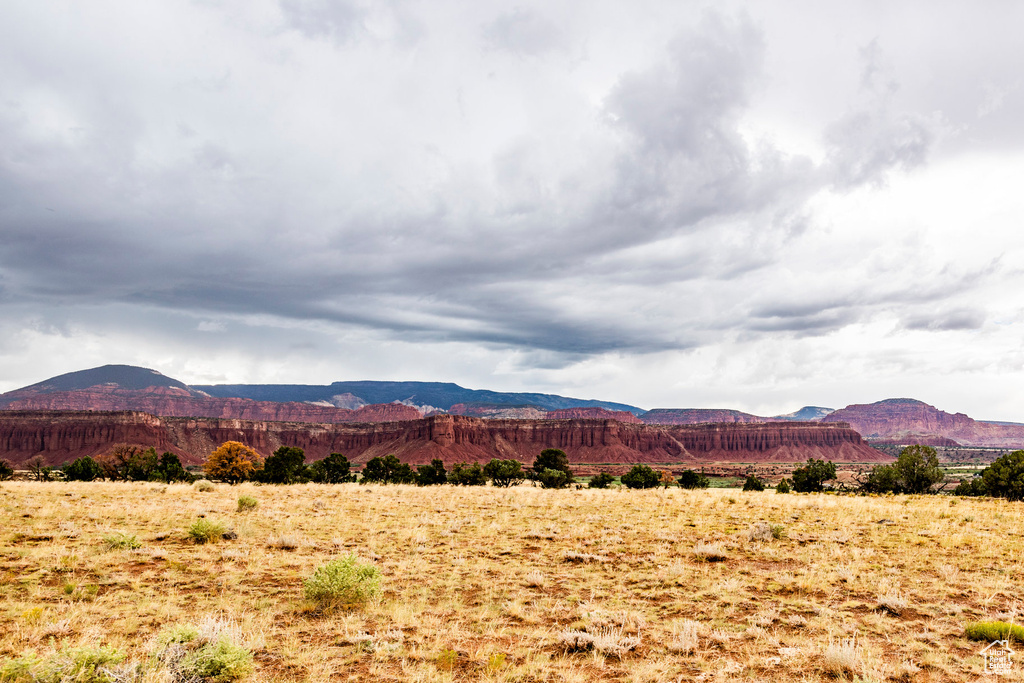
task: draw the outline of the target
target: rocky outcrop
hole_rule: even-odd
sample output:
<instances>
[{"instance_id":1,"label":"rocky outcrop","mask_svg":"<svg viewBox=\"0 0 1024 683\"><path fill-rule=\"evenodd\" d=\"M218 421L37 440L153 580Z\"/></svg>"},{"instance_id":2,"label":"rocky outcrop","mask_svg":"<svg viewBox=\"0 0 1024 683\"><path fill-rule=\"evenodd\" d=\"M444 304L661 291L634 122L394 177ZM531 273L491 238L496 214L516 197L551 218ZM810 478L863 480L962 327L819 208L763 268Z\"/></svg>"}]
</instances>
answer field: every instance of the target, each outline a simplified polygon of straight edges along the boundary
<instances>
[{"instance_id":1,"label":"rocky outcrop","mask_svg":"<svg viewBox=\"0 0 1024 683\"><path fill-rule=\"evenodd\" d=\"M598 407L580 407L576 408L572 408L548 411L544 418L557 420L566 419L612 419L624 423L639 424L643 424L642 420L627 411L613 411Z\"/></svg>"},{"instance_id":2,"label":"rocky outcrop","mask_svg":"<svg viewBox=\"0 0 1024 683\"><path fill-rule=\"evenodd\" d=\"M423 464L437 457L450 464L458 461L485 462L493 458L516 459L529 464L544 448L562 448L573 463L682 463L693 466L713 462L795 462L811 457L850 462L886 461L889 457L869 447L847 424L808 423L720 424L669 427L624 423L612 420L493 420L447 415L405 421L368 423L311 423L254 421L235 419L158 417L138 412L48 412L0 411L0 456L18 464L38 455L54 466L83 455L94 456L108 451L113 444L127 442L174 452L186 462L199 463L224 440L242 441L266 457L280 446L302 447L311 461L339 451L360 464L375 456L393 453L408 463Z\"/></svg>"},{"instance_id":3,"label":"rocky outcrop","mask_svg":"<svg viewBox=\"0 0 1024 683\"><path fill-rule=\"evenodd\" d=\"M676 425L689 424L718 423L742 423L746 424L767 422L765 418L730 409L653 409L640 416L640 420L646 424Z\"/></svg>"},{"instance_id":4,"label":"rocky outcrop","mask_svg":"<svg viewBox=\"0 0 1024 683\"><path fill-rule=\"evenodd\" d=\"M962 413L950 414L918 400L910 399L889 399L871 404L855 404L836 411L823 418L822 423L845 421L868 439L892 444L955 445L979 447L1014 448L1024 447L1024 425L977 421Z\"/></svg>"},{"instance_id":5,"label":"rocky outcrop","mask_svg":"<svg viewBox=\"0 0 1024 683\"><path fill-rule=\"evenodd\" d=\"M545 419L548 411L533 405L509 405L487 404L472 404L458 403L451 406L447 412L453 415L459 415L492 419Z\"/></svg>"},{"instance_id":6,"label":"rocky outcrop","mask_svg":"<svg viewBox=\"0 0 1024 683\"><path fill-rule=\"evenodd\" d=\"M7 396L6 410L134 411L169 417L209 417L266 421L323 422L331 423L396 421L421 419L421 413L413 407L400 404L383 404L367 405L354 410L296 402L284 403L237 398L217 398L202 396L183 388L154 386L141 389L125 389L118 386L100 386L83 389Z\"/></svg>"}]
</instances>

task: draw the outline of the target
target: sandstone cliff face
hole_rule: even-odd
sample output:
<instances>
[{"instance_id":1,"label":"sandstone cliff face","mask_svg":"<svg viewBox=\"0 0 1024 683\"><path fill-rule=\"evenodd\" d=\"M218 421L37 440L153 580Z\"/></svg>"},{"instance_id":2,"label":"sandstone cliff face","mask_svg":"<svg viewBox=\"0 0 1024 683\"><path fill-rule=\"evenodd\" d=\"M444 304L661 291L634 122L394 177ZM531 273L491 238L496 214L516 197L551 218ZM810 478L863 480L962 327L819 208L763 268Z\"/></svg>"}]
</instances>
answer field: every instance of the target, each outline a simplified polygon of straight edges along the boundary
<instances>
[{"instance_id":1,"label":"sandstone cliff face","mask_svg":"<svg viewBox=\"0 0 1024 683\"><path fill-rule=\"evenodd\" d=\"M823 422L846 421L856 430L869 439L892 443L916 443L938 445L958 445L984 447L1017 448L1024 446L1024 426L992 423L977 421L962 413L950 414L925 403L911 399L888 399L877 403L852 405L834 412L823 418Z\"/></svg>"},{"instance_id":2,"label":"sandstone cliff face","mask_svg":"<svg viewBox=\"0 0 1024 683\"><path fill-rule=\"evenodd\" d=\"M546 419L611 419L624 423L637 424L643 424L642 420L631 413L624 411L613 411L598 407L577 407L572 408L548 411L545 416Z\"/></svg>"},{"instance_id":3,"label":"sandstone cliff face","mask_svg":"<svg viewBox=\"0 0 1024 683\"><path fill-rule=\"evenodd\" d=\"M242 441L265 457L281 446L303 447L309 460L319 459L338 451L360 464L373 457L394 453L407 462L420 465L438 457L449 464L459 461L485 462L493 458L516 459L528 464L545 448L565 449L572 463L609 463L666 462L699 464L716 461L757 462L771 461L792 462L812 457L851 462L875 462L890 458L866 445L857 433L844 424L772 423L750 425L730 424L666 427L623 423L613 420L493 420L447 415L398 422L334 423L263 422L233 419L158 417L137 412L42 412L0 411L0 456L19 464L38 454L54 466L83 455L94 456L108 451L114 443L128 442L176 453L185 462L198 464L221 443L228 440Z\"/></svg>"},{"instance_id":4,"label":"sandstone cliff face","mask_svg":"<svg viewBox=\"0 0 1024 683\"><path fill-rule=\"evenodd\" d=\"M129 411L140 411L155 415L174 417L213 417L234 419L332 423L393 421L421 419L422 415L414 407L398 404L367 405L354 410L295 402L283 403L237 398L218 398L198 396L193 392L174 387L151 387L141 390L124 389L114 386L97 386L83 390L50 392L22 396L8 402L4 409L11 410Z\"/></svg>"},{"instance_id":5,"label":"sandstone cliff face","mask_svg":"<svg viewBox=\"0 0 1024 683\"><path fill-rule=\"evenodd\" d=\"M721 423L742 423L746 424L767 422L766 418L760 417L734 410L724 409L653 409L642 415L639 419L646 424L660 424L664 425L685 424Z\"/></svg>"}]
</instances>

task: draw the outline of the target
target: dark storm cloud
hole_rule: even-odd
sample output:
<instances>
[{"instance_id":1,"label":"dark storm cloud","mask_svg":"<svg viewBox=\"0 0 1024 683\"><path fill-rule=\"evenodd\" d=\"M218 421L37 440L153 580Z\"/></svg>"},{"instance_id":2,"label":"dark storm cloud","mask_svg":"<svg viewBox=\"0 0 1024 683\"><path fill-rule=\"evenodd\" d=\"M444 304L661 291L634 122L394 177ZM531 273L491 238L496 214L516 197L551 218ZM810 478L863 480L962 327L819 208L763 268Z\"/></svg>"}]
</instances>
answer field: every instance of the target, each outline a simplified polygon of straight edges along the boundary
<instances>
[{"instance_id":1,"label":"dark storm cloud","mask_svg":"<svg viewBox=\"0 0 1024 683\"><path fill-rule=\"evenodd\" d=\"M22 51L4 56L7 99L0 106L0 215L4 236L0 251L3 297L29 297L36 303L127 304L222 316L263 315L376 329L396 337L502 345L573 357L616 351L639 352L694 348L724 334L817 333L841 328L912 295L899 287L807 303L790 291L761 306L748 290L774 287L763 271L779 267L802 235L814 230L806 205L817 192L883 184L890 174L926 166L938 138L938 119L895 101L898 86L880 42L861 49L863 100L821 130L825 154L819 163L749 129L752 108L772 80L765 70L767 43L762 27L746 15L710 13L685 22L655 49L588 80L558 61L571 51L573 27L529 6L501 12L401 5L378 6L322 0L283 0L256 28L216 25L224 48L191 64L187 53L134 70L129 47L115 46L113 59L95 45ZM86 86L72 68L79 52L97 54ZM953 316L936 323L907 318L914 329L948 329L966 319ZM386 34L416 51L396 55L375 38ZM418 28L419 44L406 29L433 19L432 29ZM213 9L195 20L219 21Z\"/></svg>"}]
</instances>

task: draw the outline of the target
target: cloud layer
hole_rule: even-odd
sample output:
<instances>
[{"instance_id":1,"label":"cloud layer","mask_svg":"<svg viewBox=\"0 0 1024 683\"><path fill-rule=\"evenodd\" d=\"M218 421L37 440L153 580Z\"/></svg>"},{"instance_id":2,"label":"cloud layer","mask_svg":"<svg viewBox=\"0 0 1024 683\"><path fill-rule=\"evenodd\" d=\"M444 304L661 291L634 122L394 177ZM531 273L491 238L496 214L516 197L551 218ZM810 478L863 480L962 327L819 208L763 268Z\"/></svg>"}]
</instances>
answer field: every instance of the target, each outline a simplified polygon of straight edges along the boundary
<instances>
[{"instance_id":1,"label":"cloud layer","mask_svg":"<svg viewBox=\"0 0 1024 683\"><path fill-rule=\"evenodd\" d=\"M629 10L615 3L479 4L294 0L226 1L124 7L123 3L29 3L10 10L0 32L0 303L0 363L8 389L97 362L136 362L193 381L331 381L337 379L450 379L478 387L586 392L650 407L728 401L737 408L791 410L799 404L875 400L895 391L939 403L972 394L963 383L1021 380L1019 232L1022 94L1014 66L1024 56L1010 27L1021 11L995 1L972 9L909 3L886 9L807 10L806 5L651 3ZM1019 392L1002 397L949 407L1001 418Z\"/></svg>"}]
</instances>

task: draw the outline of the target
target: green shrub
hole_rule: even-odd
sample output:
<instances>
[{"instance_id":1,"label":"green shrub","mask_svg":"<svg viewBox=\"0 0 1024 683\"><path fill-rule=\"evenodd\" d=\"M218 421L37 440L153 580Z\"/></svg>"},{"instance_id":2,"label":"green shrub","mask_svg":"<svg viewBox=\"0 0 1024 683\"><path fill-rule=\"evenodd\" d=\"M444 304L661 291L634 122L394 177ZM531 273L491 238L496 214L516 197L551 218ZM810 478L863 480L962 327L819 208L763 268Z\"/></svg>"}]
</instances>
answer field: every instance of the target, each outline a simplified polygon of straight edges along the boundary
<instances>
[{"instance_id":1,"label":"green shrub","mask_svg":"<svg viewBox=\"0 0 1024 683\"><path fill-rule=\"evenodd\" d=\"M62 470L66 481L92 481L105 478L104 470L94 459L88 456L84 456L62 466Z\"/></svg>"},{"instance_id":2,"label":"green shrub","mask_svg":"<svg viewBox=\"0 0 1024 683\"><path fill-rule=\"evenodd\" d=\"M681 488L688 489L699 489L708 488L710 484L710 480L703 473L699 473L692 470L686 470L679 475L678 480L678 484Z\"/></svg>"},{"instance_id":3,"label":"green shrub","mask_svg":"<svg viewBox=\"0 0 1024 683\"><path fill-rule=\"evenodd\" d=\"M988 622L970 622L965 627L965 634L968 639L988 642L1009 639L1024 643L1024 626L998 621L990 621Z\"/></svg>"},{"instance_id":4,"label":"green shrub","mask_svg":"<svg viewBox=\"0 0 1024 683\"><path fill-rule=\"evenodd\" d=\"M602 472L590 479L589 488L602 489L606 489L615 481L615 477L606 472Z\"/></svg>"},{"instance_id":5,"label":"green shrub","mask_svg":"<svg viewBox=\"0 0 1024 683\"><path fill-rule=\"evenodd\" d=\"M794 470L792 474L792 482L793 490L800 492L823 492L825 482L836 478L836 468L834 462L809 458L805 466Z\"/></svg>"},{"instance_id":6,"label":"green shrub","mask_svg":"<svg viewBox=\"0 0 1024 683\"><path fill-rule=\"evenodd\" d=\"M791 492L791 488L789 480L787 478L783 478L776 486L775 489L777 494L787 494Z\"/></svg>"},{"instance_id":7,"label":"green shrub","mask_svg":"<svg viewBox=\"0 0 1024 683\"><path fill-rule=\"evenodd\" d=\"M184 680L201 680L216 683L224 683L242 678L252 673L254 669L253 655L248 649L232 642L224 635L215 640L204 644L185 655L178 664L178 671L184 675Z\"/></svg>"},{"instance_id":8,"label":"green shrub","mask_svg":"<svg viewBox=\"0 0 1024 683\"><path fill-rule=\"evenodd\" d=\"M770 527L771 533L773 538L777 540L782 539L786 537L786 530L784 525L780 524L772 524Z\"/></svg>"},{"instance_id":9,"label":"green shrub","mask_svg":"<svg viewBox=\"0 0 1024 683\"><path fill-rule=\"evenodd\" d=\"M210 481L206 479L199 479L193 483L193 487L195 491L202 492L210 492L215 490L215 485Z\"/></svg>"},{"instance_id":10,"label":"green shrub","mask_svg":"<svg viewBox=\"0 0 1024 683\"><path fill-rule=\"evenodd\" d=\"M351 464L343 454L334 452L330 454L324 459L316 461L309 465L309 474L312 481L318 483L336 484L354 482L356 478L351 473Z\"/></svg>"},{"instance_id":11,"label":"green shrub","mask_svg":"<svg viewBox=\"0 0 1024 683\"><path fill-rule=\"evenodd\" d=\"M102 646L84 646L73 648L64 648L46 658L41 658L31 652L16 659L9 660L0 667L0 681L14 683L112 683L121 677L112 668L124 660L124 655L114 648Z\"/></svg>"},{"instance_id":12,"label":"green shrub","mask_svg":"<svg viewBox=\"0 0 1024 683\"><path fill-rule=\"evenodd\" d=\"M129 534L121 532L103 535L103 542L108 550L126 550L137 549L141 547L141 543L134 534Z\"/></svg>"},{"instance_id":13,"label":"green shrub","mask_svg":"<svg viewBox=\"0 0 1024 683\"><path fill-rule=\"evenodd\" d=\"M381 574L378 568L371 564L360 562L355 554L350 554L317 567L311 577L305 581L304 590L305 598L314 602L322 609L328 610L340 607L362 603L376 596L381 589Z\"/></svg>"},{"instance_id":14,"label":"green shrub","mask_svg":"<svg viewBox=\"0 0 1024 683\"><path fill-rule=\"evenodd\" d=\"M979 476L959 482L952 495L970 497L978 497L988 495L983 478Z\"/></svg>"},{"instance_id":15,"label":"green shrub","mask_svg":"<svg viewBox=\"0 0 1024 683\"><path fill-rule=\"evenodd\" d=\"M1001 456L982 472L982 480L986 495L1006 498L1012 501L1024 500L1024 450L1017 450Z\"/></svg>"},{"instance_id":16,"label":"green shrub","mask_svg":"<svg viewBox=\"0 0 1024 683\"><path fill-rule=\"evenodd\" d=\"M757 492L764 491L765 487L764 482L755 475L750 473L746 478L742 491L753 491Z\"/></svg>"},{"instance_id":17,"label":"green shrub","mask_svg":"<svg viewBox=\"0 0 1024 683\"><path fill-rule=\"evenodd\" d=\"M14 474L14 469L10 462L4 459L0 459L0 481L8 480L12 478Z\"/></svg>"},{"instance_id":18,"label":"green shrub","mask_svg":"<svg viewBox=\"0 0 1024 683\"><path fill-rule=\"evenodd\" d=\"M245 512L255 510L259 505L258 501L254 497L245 495L238 496L237 505L237 512Z\"/></svg>"},{"instance_id":19,"label":"green shrub","mask_svg":"<svg viewBox=\"0 0 1024 683\"><path fill-rule=\"evenodd\" d=\"M492 485L496 487L509 487L517 484L525 479L525 474L519 461L514 459L501 460L497 459L493 459L483 467L483 474L492 481Z\"/></svg>"},{"instance_id":20,"label":"green shrub","mask_svg":"<svg viewBox=\"0 0 1024 683\"><path fill-rule=\"evenodd\" d=\"M233 641L229 633L219 632L223 623L213 619L201 629L189 624L178 625L167 628L157 637L159 649L153 655L154 661L163 663L175 681L204 681L216 683L225 683L249 676L255 668L251 650Z\"/></svg>"},{"instance_id":21,"label":"green shrub","mask_svg":"<svg viewBox=\"0 0 1024 683\"><path fill-rule=\"evenodd\" d=\"M446 470L442 459L433 459L430 464L417 467L416 482L417 486L440 485L447 483L448 479Z\"/></svg>"},{"instance_id":22,"label":"green shrub","mask_svg":"<svg viewBox=\"0 0 1024 683\"><path fill-rule=\"evenodd\" d=\"M636 464L629 471L621 477L622 484L631 489L645 489L657 487L660 482L660 477L659 473L648 466L643 464Z\"/></svg>"},{"instance_id":23,"label":"green shrub","mask_svg":"<svg viewBox=\"0 0 1024 683\"><path fill-rule=\"evenodd\" d=\"M468 465L465 463L455 463L450 473L447 477L448 483L465 486L481 486L487 484L487 478L479 463L473 463Z\"/></svg>"},{"instance_id":24,"label":"green shrub","mask_svg":"<svg viewBox=\"0 0 1024 683\"><path fill-rule=\"evenodd\" d=\"M536 458L532 466L530 478L540 482L543 488L564 488L570 485L574 480L573 471L569 468L567 454L560 449L549 448L542 451Z\"/></svg>"},{"instance_id":25,"label":"green shrub","mask_svg":"<svg viewBox=\"0 0 1024 683\"><path fill-rule=\"evenodd\" d=\"M188 532L189 537L197 544L213 543L222 538L226 530L222 523L210 521L204 518L200 518L190 525Z\"/></svg>"}]
</instances>

